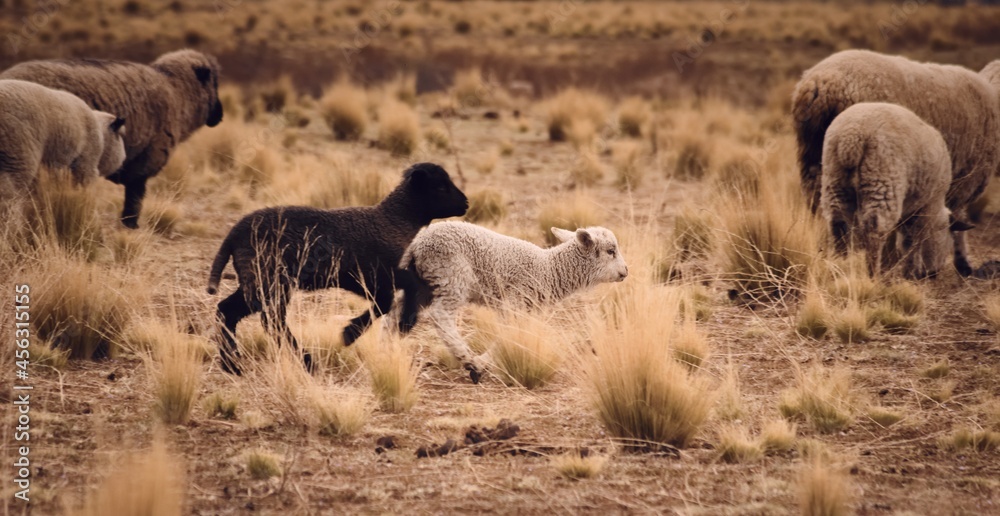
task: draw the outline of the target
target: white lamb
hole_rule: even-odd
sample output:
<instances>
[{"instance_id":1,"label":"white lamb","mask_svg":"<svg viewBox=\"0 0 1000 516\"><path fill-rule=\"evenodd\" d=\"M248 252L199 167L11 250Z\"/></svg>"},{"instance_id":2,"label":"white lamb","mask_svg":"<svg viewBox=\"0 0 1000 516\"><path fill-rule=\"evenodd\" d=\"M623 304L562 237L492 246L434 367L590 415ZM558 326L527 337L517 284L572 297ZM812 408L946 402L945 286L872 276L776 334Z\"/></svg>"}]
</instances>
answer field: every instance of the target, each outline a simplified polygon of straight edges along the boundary
<instances>
[{"instance_id":1,"label":"white lamb","mask_svg":"<svg viewBox=\"0 0 1000 516\"><path fill-rule=\"evenodd\" d=\"M622 281L628 276L628 269L613 233L604 227L579 228L574 232L557 228L550 228L561 244L551 248L543 249L529 242L510 237L473 224L462 222L442 222L423 229L414 239L404 254L399 267L416 276L417 289L404 289L401 329L408 329L415 323L417 312L424 306L427 318L432 322L450 350L469 372L473 382L478 384L483 368L481 359L473 357L470 349L458 331L457 320L461 308L470 303L495 306L506 303L528 307L558 301L577 291L602 283Z\"/></svg>"},{"instance_id":2,"label":"white lamb","mask_svg":"<svg viewBox=\"0 0 1000 516\"><path fill-rule=\"evenodd\" d=\"M918 278L936 275L942 268L952 246L949 230L949 211L946 206L946 196L952 176L951 161L945 141L939 132L905 107L887 103L858 103L847 108L833 120L826 132L823 150L823 172L821 178L821 210L830 226L838 252L844 253L852 239L867 251L869 274L877 275L882 264L882 252L890 235L898 229L902 237L902 249L906 256L904 275Z\"/></svg>"}]
</instances>

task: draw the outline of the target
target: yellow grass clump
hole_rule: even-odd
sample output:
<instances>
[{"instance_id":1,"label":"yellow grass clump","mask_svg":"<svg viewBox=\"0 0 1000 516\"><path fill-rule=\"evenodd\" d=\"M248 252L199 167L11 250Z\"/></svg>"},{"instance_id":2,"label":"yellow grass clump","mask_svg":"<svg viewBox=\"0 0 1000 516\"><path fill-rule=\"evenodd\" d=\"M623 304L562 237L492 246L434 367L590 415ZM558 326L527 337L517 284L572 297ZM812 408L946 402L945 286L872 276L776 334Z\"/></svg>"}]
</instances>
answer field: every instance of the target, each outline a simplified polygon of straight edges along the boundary
<instances>
[{"instance_id":1,"label":"yellow grass clump","mask_svg":"<svg viewBox=\"0 0 1000 516\"><path fill-rule=\"evenodd\" d=\"M239 406L239 399L237 396L220 392L215 392L205 398L203 402L204 409L209 418L219 418L227 420L237 420L237 410Z\"/></svg>"},{"instance_id":2,"label":"yellow grass clump","mask_svg":"<svg viewBox=\"0 0 1000 516\"><path fill-rule=\"evenodd\" d=\"M983 316L995 332L1000 332L1000 294L989 294L983 301Z\"/></svg>"},{"instance_id":3,"label":"yellow grass clump","mask_svg":"<svg viewBox=\"0 0 1000 516\"><path fill-rule=\"evenodd\" d=\"M550 140L555 141L566 141L574 127L588 126L591 133L600 129L606 122L608 110L608 104L604 97L599 94L574 88L564 90L548 101L548 105L546 113L546 123Z\"/></svg>"},{"instance_id":4,"label":"yellow grass clump","mask_svg":"<svg viewBox=\"0 0 1000 516\"><path fill-rule=\"evenodd\" d=\"M847 477L823 460L818 458L803 465L799 480L800 508L802 516L845 516L850 513L848 505L850 495Z\"/></svg>"},{"instance_id":5,"label":"yellow grass clump","mask_svg":"<svg viewBox=\"0 0 1000 516\"><path fill-rule=\"evenodd\" d=\"M188 421L201 384L203 351L194 345L184 335L176 334L161 336L159 345L147 362L152 372L153 388L155 400L155 412L162 421L168 424L182 424Z\"/></svg>"},{"instance_id":6,"label":"yellow grass clump","mask_svg":"<svg viewBox=\"0 0 1000 516\"><path fill-rule=\"evenodd\" d=\"M821 433L830 433L842 430L854 422L855 407L858 403L858 396L854 391L849 370L839 367L827 370L817 367L807 372L796 371L797 386L782 393L779 409L786 418L802 417Z\"/></svg>"},{"instance_id":7,"label":"yellow grass clump","mask_svg":"<svg viewBox=\"0 0 1000 516\"><path fill-rule=\"evenodd\" d=\"M419 368L412 351L402 339L395 337L380 337L381 332L376 328L366 333L356 345L370 377L372 390L383 411L395 413L403 412L413 407L419 398L417 382Z\"/></svg>"},{"instance_id":8,"label":"yellow grass clump","mask_svg":"<svg viewBox=\"0 0 1000 516\"><path fill-rule=\"evenodd\" d=\"M321 390L315 388L310 391L309 396L318 424L319 434L333 437L350 436L360 431L367 422L371 414L371 404L367 395L352 389L343 388L333 389L333 393L327 389Z\"/></svg>"},{"instance_id":9,"label":"yellow grass clump","mask_svg":"<svg viewBox=\"0 0 1000 516\"><path fill-rule=\"evenodd\" d=\"M154 232L165 235L170 235L184 216L183 207L174 200L156 197L146 199L143 205L142 217L144 226L151 228Z\"/></svg>"},{"instance_id":10,"label":"yellow grass clump","mask_svg":"<svg viewBox=\"0 0 1000 516\"><path fill-rule=\"evenodd\" d=\"M362 136L368 124L367 99L365 90L346 81L339 81L326 90L319 101L319 113L330 128L337 140L357 140Z\"/></svg>"},{"instance_id":11,"label":"yellow grass clump","mask_svg":"<svg viewBox=\"0 0 1000 516\"><path fill-rule=\"evenodd\" d=\"M503 193L497 190L488 188L480 190L469 195L469 208L465 216L467 220L478 223L483 222L499 223L506 214L506 203Z\"/></svg>"},{"instance_id":12,"label":"yellow grass clump","mask_svg":"<svg viewBox=\"0 0 1000 516\"><path fill-rule=\"evenodd\" d=\"M599 182L604 176L604 166L595 152L591 150L584 150L577 156L569 170L570 179L572 186L588 187L593 186Z\"/></svg>"},{"instance_id":13,"label":"yellow grass clump","mask_svg":"<svg viewBox=\"0 0 1000 516\"><path fill-rule=\"evenodd\" d=\"M727 362L721 384L716 393L717 402L714 411L715 416L725 421L732 421L740 419L744 416L745 412L742 396L742 391L740 383L738 370L730 358Z\"/></svg>"},{"instance_id":14,"label":"yellow grass clump","mask_svg":"<svg viewBox=\"0 0 1000 516\"><path fill-rule=\"evenodd\" d=\"M509 386L519 386L530 390L543 386L552 379L568 350L568 346L561 333L555 330L549 321L539 317L520 313L514 320L502 320L493 334L487 337L491 339L490 354L498 369L502 381Z\"/></svg>"},{"instance_id":15,"label":"yellow grass clump","mask_svg":"<svg viewBox=\"0 0 1000 516\"><path fill-rule=\"evenodd\" d=\"M619 107L618 118L618 127L622 134L629 137L636 138L641 138L645 127L649 120L650 107L646 101L640 97L629 97L624 100Z\"/></svg>"},{"instance_id":16,"label":"yellow grass clump","mask_svg":"<svg viewBox=\"0 0 1000 516\"><path fill-rule=\"evenodd\" d=\"M544 203L538 217L539 227L546 240L549 244L556 244L558 240L551 234L550 227L557 227L570 230L599 225L603 222L603 210L589 193L578 191L571 194Z\"/></svg>"},{"instance_id":17,"label":"yellow grass clump","mask_svg":"<svg viewBox=\"0 0 1000 516\"><path fill-rule=\"evenodd\" d=\"M968 449L979 453L997 451L1000 447L1000 432L996 432L987 430L976 430L968 428L961 428L954 431L951 435L941 438L940 443L941 447L950 451L962 451Z\"/></svg>"},{"instance_id":18,"label":"yellow grass clump","mask_svg":"<svg viewBox=\"0 0 1000 516\"><path fill-rule=\"evenodd\" d=\"M784 419L775 419L765 424L762 429L760 435L760 443L763 450L766 454L784 453L793 449L795 445L797 425Z\"/></svg>"},{"instance_id":19,"label":"yellow grass clump","mask_svg":"<svg viewBox=\"0 0 1000 516\"><path fill-rule=\"evenodd\" d=\"M386 100L379 112L379 126L378 139L380 146L396 156L408 156L417 150L420 140L420 131L419 120L415 111L407 104L393 100Z\"/></svg>"},{"instance_id":20,"label":"yellow grass clump","mask_svg":"<svg viewBox=\"0 0 1000 516\"><path fill-rule=\"evenodd\" d=\"M949 374L950 370L950 364L949 359L945 358L924 369L920 372L921 376L931 379L936 379L943 378Z\"/></svg>"},{"instance_id":21,"label":"yellow grass clump","mask_svg":"<svg viewBox=\"0 0 1000 516\"><path fill-rule=\"evenodd\" d=\"M614 168L616 172L616 183L618 187L624 190L633 190L641 185L646 170L641 162L642 154L642 147L638 142L630 141L623 141L621 142L615 142L612 146L612 160Z\"/></svg>"},{"instance_id":22,"label":"yellow grass clump","mask_svg":"<svg viewBox=\"0 0 1000 516\"><path fill-rule=\"evenodd\" d=\"M679 302L677 294L634 283L611 303L609 317L596 318L591 338L596 356L587 366L587 378L599 419L612 435L631 448L656 448L663 444L682 448L697 433L706 419L714 401L707 380L699 374L690 372L672 358L670 346L664 344L664 336L672 336ZM661 307L654 313L648 311L649 306Z\"/></svg>"},{"instance_id":23,"label":"yellow grass clump","mask_svg":"<svg viewBox=\"0 0 1000 516\"><path fill-rule=\"evenodd\" d=\"M155 441L151 451L134 455L126 459L125 463L104 480L99 487L90 494L82 508L70 513L82 516L100 516L114 514L128 515L179 516L185 513L185 491L184 469L159 441Z\"/></svg>"},{"instance_id":24,"label":"yellow grass clump","mask_svg":"<svg viewBox=\"0 0 1000 516\"><path fill-rule=\"evenodd\" d=\"M902 415L895 411L881 407L871 407L867 414L870 419L881 427L886 428L902 420Z\"/></svg>"},{"instance_id":25,"label":"yellow grass clump","mask_svg":"<svg viewBox=\"0 0 1000 516\"><path fill-rule=\"evenodd\" d=\"M571 480L581 480L596 477L603 468L607 460L606 456L598 455L591 453L582 453L586 450L580 450L563 454L555 457L551 460L551 464L560 475Z\"/></svg>"},{"instance_id":26,"label":"yellow grass clump","mask_svg":"<svg viewBox=\"0 0 1000 516\"><path fill-rule=\"evenodd\" d=\"M258 480L263 480L282 475L282 470L278 456L266 450L252 450L246 454L246 469L251 478Z\"/></svg>"},{"instance_id":27,"label":"yellow grass clump","mask_svg":"<svg viewBox=\"0 0 1000 516\"><path fill-rule=\"evenodd\" d=\"M696 326L694 313L685 316L683 324L675 333L672 344L673 355L676 360L693 370L699 369L703 364L710 354L710 348L706 337Z\"/></svg>"},{"instance_id":28,"label":"yellow grass clump","mask_svg":"<svg viewBox=\"0 0 1000 516\"><path fill-rule=\"evenodd\" d=\"M856 343L868 341L871 336L869 331L870 321L869 316L863 308L857 304L852 302L836 317L833 323L833 330L843 343Z\"/></svg>"},{"instance_id":29,"label":"yellow grass clump","mask_svg":"<svg viewBox=\"0 0 1000 516\"><path fill-rule=\"evenodd\" d=\"M33 243L37 248L53 242L68 253L77 255L87 260L95 260L102 243L102 223L99 218L97 197L86 188L74 184L67 171L49 171L43 168L39 173L37 185L33 198L29 202L27 220L31 221L30 233L22 235L10 235L19 241L25 240Z\"/></svg>"},{"instance_id":30,"label":"yellow grass clump","mask_svg":"<svg viewBox=\"0 0 1000 516\"><path fill-rule=\"evenodd\" d=\"M722 428L718 433L718 443L716 449L720 460L729 463L739 463L752 462L760 459L763 455L763 451L759 443L751 439L744 428L739 426L731 425Z\"/></svg>"},{"instance_id":31,"label":"yellow grass clump","mask_svg":"<svg viewBox=\"0 0 1000 516\"><path fill-rule=\"evenodd\" d=\"M801 306L796 319L796 332L801 336L819 340L825 336L829 328L830 323L828 309L821 293L815 289L809 289L806 294L805 299Z\"/></svg>"},{"instance_id":32,"label":"yellow grass clump","mask_svg":"<svg viewBox=\"0 0 1000 516\"><path fill-rule=\"evenodd\" d=\"M332 154L321 158L304 155L295 157L289 165L289 170L275 179L261 195L262 199L270 203L281 204L304 205L322 209L330 209L348 206L369 206L379 203L399 180L398 171L391 185L387 179L376 167L364 162L358 163L338 154Z\"/></svg>"}]
</instances>

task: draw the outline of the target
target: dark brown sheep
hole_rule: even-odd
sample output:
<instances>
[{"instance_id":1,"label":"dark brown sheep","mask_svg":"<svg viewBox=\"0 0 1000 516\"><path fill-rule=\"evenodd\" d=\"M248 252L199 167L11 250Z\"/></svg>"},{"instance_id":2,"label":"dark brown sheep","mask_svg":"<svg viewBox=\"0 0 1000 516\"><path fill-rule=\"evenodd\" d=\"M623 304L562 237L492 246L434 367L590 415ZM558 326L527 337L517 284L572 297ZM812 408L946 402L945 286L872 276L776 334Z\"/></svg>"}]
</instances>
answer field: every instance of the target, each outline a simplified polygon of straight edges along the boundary
<instances>
[{"instance_id":1,"label":"dark brown sheep","mask_svg":"<svg viewBox=\"0 0 1000 516\"><path fill-rule=\"evenodd\" d=\"M420 229L435 219L464 215L468 207L467 197L453 184L445 169L430 163L418 163L404 172L402 182L376 206L321 210L305 207L271 207L252 213L236 223L222 244L211 269L207 292L215 294L223 270L231 257L240 283L238 290L218 304L218 317L224 326L221 353L223 370L240 375L237 363L239 356L234 336L238 322L250 314L261 312L263 325L274 337L298 347L285 321L286 309L293 289L316 290L334 287L344 289L372 300L373 307L353 319L343 332L344 345L350 345L371 325L373 312L376 318L390 311L397 287L408 291L417 288L410 273L398 269L404 251ZM312 369L311 357L307 351L303 357L307 369ZM407 330L414 321L400 321L401 330Z\"/></svg>"}]
</instances>

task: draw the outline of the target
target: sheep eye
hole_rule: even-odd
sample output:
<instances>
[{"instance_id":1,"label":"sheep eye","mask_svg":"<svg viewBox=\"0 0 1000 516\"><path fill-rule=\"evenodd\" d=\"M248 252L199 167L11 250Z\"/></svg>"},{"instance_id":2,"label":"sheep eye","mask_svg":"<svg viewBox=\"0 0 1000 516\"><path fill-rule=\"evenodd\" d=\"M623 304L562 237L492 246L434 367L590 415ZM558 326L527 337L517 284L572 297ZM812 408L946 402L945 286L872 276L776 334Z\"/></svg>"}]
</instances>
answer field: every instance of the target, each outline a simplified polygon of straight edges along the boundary
<instances>
[{"instance_id":1,"label":"sheep eye","mask_svg":"<svg viewBox=\"0 0 1000 516\"><path fill-rule=\"evenodd\" d=\"M608 248L607 253L608 255L613 256L615 255L615 249L613 248L609 249Z\"/></svg>"}]
</instances>

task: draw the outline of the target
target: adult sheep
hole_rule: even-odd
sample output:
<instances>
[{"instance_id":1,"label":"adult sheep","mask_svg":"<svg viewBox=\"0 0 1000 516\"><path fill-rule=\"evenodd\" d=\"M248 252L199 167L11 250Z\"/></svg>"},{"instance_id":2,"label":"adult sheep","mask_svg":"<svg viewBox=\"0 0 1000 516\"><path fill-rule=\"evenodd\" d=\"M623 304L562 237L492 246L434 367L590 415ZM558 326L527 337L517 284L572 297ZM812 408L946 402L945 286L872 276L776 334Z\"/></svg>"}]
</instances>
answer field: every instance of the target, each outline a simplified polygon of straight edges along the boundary
<instances>
[{"instance_id":1,"label":"adult sheep","mask_svg":"<svg viewBox=\"0 0 1000 516\"><path fill-rule=\"evenodd\" d=\"M952 178L945 202L956 219L966 221L966 207L981 195L992 175L996 174L1000 165L1000 61L994 61L978 73L959 66L915 62L905 58L861 50L847 50L832 55L805 72L794 92L792 106L803 190L814 211L819 207L821 184L821 163L823 143L827 129L837 116L851 105L862 102L888 102L906 107L940 132L948 147L952 163ZM954 231L955 267L963 277L972 274L963 232Z\"/></svg>"},{"instance_id":2,"label":"adult sheep","mask_svg":"<svg viewBox=\"0 0 1000 516\"><path fill-rule=\"evenodd\" d=\"M577 291L601 283L625 280L628 270L614 234L606 228L593 227L572 231L556 228L550 229L561 244L548 249L465 222L443 222L429 226L418 234L404 254L399 268L411 271L417 282L417 289L405 289L401 317L401 328L407 329L416 322L417 312L422 307L453 355L461 361L474 383L478 383L484 366L474 357L457 329L459 310L468 303L499 305L505 303L526 306L555 302Z\"/></svg>"},{"instance_id":3,"label":"adult sheep","mask_svg":"<svg viewBox=\"0 0 1000 516\"><path fill-rule=\"evenodd\" d=\"M223 111L217 94L219 66L214 57L192 50L181 50L162 55L149 65L122 61L87 59L31 61L18 64L0 73L0 79L19 79L70 92L79 97L96 109L113 113L128 120L129 128L124 137L126 153L125 162L120 172L107 176L109 180L125 186L125 197L121 220L126 227L136 228L147 181L165 166L174 147L204 125L214 127L222 121Z\"/></svg>"},{"instance_id":4,"label":"adult sheep","mask_svg":"<svg viewBox=\"0 0 1000 516\"><path fill-rule=\"evenodd\" d=\"M934 275L941 269L952 246L949 236L949 212L944 203L952 175L947 145L939 132L906 108L889 103L859 103L848 107L829 125L824 142L820 210L830 226L838 253L845 254L850 242L859 243L866 252L869 272L874 277L882 268L882 252L891 233L899 230L906 259L903 273L908 276L920 278Z\"/></svg>"},{"instance_id":5,"label":"adult sheep","mask_svg":"<svg viewBox=\"0 0 1000 516\"><path fill-rule=\"evenodd\" d=\"M396 287L410 289L412 283L409 273L397 269L403 253L418 231L434 219L465 215L468 199L453 183L445 169L431 163L418 163L405 170L401 183L376 206L321 210L304 207L271 207L254 212L237 222L223 242L211 268L207 292L215 294L223 270L231 257L239 280L238 290L218 304L218 317L225 327L221 351L223 370L240 375L237 363L239 355L234 337L237 324L248 315L261 312L262 322L271 334L298 347L285 321L286 309L293 288L314 290L338 287L373 300L372 309L354 318L343 331L344 346L350 345L370 326L373 312L377 318L392 308ZM311 357L307 351L303 358L307 369L312 369Z\"/></svg>"},{"instance_id":6,"label":"adult sheep","mask_svg":"<svg viewBox=\"0 0 1000 516\"><path fill-rule=\"evenodd\" d=\"M91 109L84 101L69 93L52 89L33 83L15 80L0 80L0 156L0 195L7 201L25 193L35 181L40 166L56 169L67 168L77 183L84 184L97 177L110 175L121 167L125 154L122 138L124 120L108 113Z\"/></svg>"}]
</instances>

